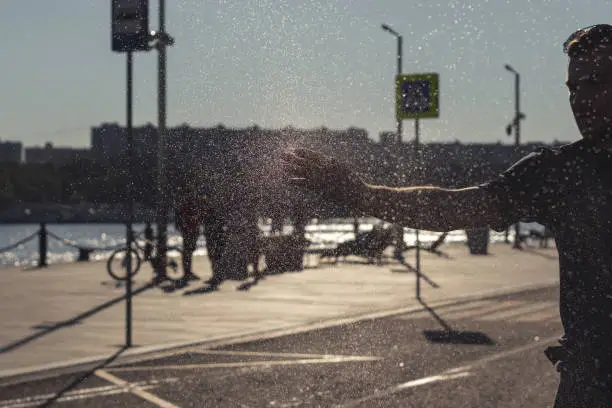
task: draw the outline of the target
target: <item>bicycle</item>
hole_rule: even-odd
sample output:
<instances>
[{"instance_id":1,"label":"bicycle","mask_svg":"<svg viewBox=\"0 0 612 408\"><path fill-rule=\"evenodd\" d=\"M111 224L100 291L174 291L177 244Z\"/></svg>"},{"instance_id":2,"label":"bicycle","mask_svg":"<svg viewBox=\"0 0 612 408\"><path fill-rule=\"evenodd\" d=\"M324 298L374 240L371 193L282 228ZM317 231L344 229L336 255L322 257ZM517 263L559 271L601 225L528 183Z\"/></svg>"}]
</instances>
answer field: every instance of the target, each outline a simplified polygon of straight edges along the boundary
<instances>
[{"instance_id":1,"label":"bicycle","mask_svg":"<svg viewBox=\"0 0 612 408\"><path fill-rule=\"evenodd\" d=\"M128 250L131 258L131 275L132 279L138 272L143 262L151 262L153 269L158 258L154 255L147 257L145 247L148 243L153 248L155 248L155 243L151 241L145 240L139 241L135 239L132 242L132 248L123 247L118 249L113 252L107 261L107 273L114 279L118 281L125 281L128 277L127 268L128 270ZM180 279L183 275L183 271L179 271L179 265L182 265L183 250L176 246L167 246L165 265L165 276L172 280Z\"/></svg>"}]
</instances>

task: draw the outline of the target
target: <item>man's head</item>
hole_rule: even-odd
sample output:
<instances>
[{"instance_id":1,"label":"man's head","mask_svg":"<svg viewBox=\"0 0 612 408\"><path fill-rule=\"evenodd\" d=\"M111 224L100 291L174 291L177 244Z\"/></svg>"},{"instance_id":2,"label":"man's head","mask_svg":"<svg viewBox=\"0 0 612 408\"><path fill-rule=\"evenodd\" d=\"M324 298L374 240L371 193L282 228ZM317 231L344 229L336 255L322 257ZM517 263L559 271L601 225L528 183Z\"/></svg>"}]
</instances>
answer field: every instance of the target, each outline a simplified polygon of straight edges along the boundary
<instances>
[{"instance_id":1,"label":"man's head","mask_svg":"<svg viewBox=\"0 0 612 408\"><path fill-rule=\"evenodd\" d=\"M564 51L569 55L569 61L566 85L570 93L570 103L578 128L585 139L594 140L602 140L612 137L612 25L600 24L579 30L572 34L564 44Z\"/></svg>"}]
</instances>

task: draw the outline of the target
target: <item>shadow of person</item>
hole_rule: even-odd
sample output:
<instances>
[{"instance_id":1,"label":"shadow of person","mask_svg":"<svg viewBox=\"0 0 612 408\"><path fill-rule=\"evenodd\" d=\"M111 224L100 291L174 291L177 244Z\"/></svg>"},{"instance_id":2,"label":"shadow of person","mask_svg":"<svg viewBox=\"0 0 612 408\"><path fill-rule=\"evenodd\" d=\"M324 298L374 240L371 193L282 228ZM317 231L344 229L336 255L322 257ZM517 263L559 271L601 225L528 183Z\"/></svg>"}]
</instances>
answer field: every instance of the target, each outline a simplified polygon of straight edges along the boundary
<instances>
[{"instance_id":1,"label":"shadow of person","mask_svg":"<svg viewBox=\"0 0 612 408\"><path fill-rule=\"evenodd\" d=\"M122 295L96 306L69 319L54 323L44 322L32 328L39 329L39 331L5 345L0 346L0 354L10 352L40 338L54 332L66 327L70 327L80 323L84 320L126 299L126 295ZM156 286L154 283L149 283L132 291L132 296L135 296Z\"/></svg>"},{"instance_id":2,"label":"shadow of person","mask_svg":"<svg viewBox=\"0 0 612 408\"><path fill-rule=\"evenodd\" d=\"M206 294L211 293L217 291L219 286L221 285L222 281L218 280L213 280L215 281L210 281L205 283L205 285L199 288L183 292L183 296L188 296L202 294Z\"/></svg>"},{"instance_id":3,"label":"shadow of person","mask_svg":"<svg viewBox=\"0 0 612 408\"><path fill-rule=\"evenodd\" d=\"M443 330L424 330L423 333L427 340L433 343L459 344L474 345L494 345L495 343L491 338L484 333L480 332L472 331L455 330L446 322L430 307L421 298L419 301L438 323L442 326Z\"/></svg>"},{"instance_id":4,"label":"shadow of person","mask_svg":"<svg viewBox=\"0 0 612 408\"><path fill-rule=\"evenodd\" d=\"M259 282L260 281L264 279L263 273L262 273L255 275L252 280L251 278L249 281L245 282L238 286L236 290L241 291L247 291L254 286L256 286Z\"/></svg>"},{"instance_id":5,"label":"shadow of person","mask_svg":"<svg viewBox=\"0 0 612 408\"><path fill-rule=\"evenodd\" d=\"M159 287L161 291L167 294L173 293L174 292L178 290L186 288L189 284L188 282L182 281L173 281L165 285L160 285Z\"/></svg>"}]
</instances>

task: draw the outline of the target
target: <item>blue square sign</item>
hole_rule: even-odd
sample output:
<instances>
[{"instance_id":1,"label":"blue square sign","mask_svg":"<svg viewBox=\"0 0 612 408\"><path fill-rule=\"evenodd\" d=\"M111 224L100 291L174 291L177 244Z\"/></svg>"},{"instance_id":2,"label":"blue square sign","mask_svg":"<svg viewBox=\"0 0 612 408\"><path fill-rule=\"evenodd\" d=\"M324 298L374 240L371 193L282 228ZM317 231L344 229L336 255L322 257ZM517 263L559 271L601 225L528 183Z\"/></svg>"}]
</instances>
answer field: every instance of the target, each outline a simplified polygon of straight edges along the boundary
<instances>
[{"instance_id":1,"label":"blue square sign","mask_svg":"<svg viewBox=\"0 0 612 408\"><path fill-rule=\"evenodd\" d=\"M439 116L439 87L438 74L418 74L398 75L396 78L396 112L398 119L423 118L435 118Z\"/></svg>"}]
</instances>

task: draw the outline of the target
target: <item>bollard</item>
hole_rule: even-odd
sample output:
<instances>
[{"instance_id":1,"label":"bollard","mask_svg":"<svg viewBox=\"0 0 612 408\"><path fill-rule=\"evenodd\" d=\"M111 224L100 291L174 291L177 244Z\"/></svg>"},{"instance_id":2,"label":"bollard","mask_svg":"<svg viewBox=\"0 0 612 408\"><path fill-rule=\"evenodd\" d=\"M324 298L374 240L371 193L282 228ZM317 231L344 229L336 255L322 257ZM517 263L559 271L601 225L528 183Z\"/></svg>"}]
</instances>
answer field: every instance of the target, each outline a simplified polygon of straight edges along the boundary
<instances>
[{"instance_id":1,"label":"bollard","mask_svg":"<svg viewBox=\"0 0 612 408\"><path fill-rule=\"evenodd\" d=\"M77 260L79 262L86 262L90 260L90 255L92 251L93 253L93 249L89 248L78 248L79 254Z\"/></svg>"},{"instance_id":2,"label":"bollard","mask_svg":"<svg viewBox=\"0 0 612 408\"><path fill-rule=\"evenodd\" d=\"M395 224L391 227L394 229L395 239L395 246L394 251L393 258L402 263L404 262L403 252L406 246L404 239L404 229L402 225L398 224ZM419 245L418 241L415 245Z\"/></svg>"},{"instance_id":3,"label":"bollard","mask_svg":"<svg viewBox=\"0 0 612 408\"><path fill-rule=\"evenodd\" d=\"M266 260L266 268L269 274L278 274L288 272L299 272L304 270L305 238L292 235L276 236L268 237L269 243L265 254Z\"/></svg>"},{"instance_id":4,"label":"bollard","mask_svg":"<svg viewBox=\"0 0 612 408\"><path fill-rule=\"evenodd\" d=\"M152 243L154 239L154 235L152 227L150 222L147 222L145 227L144 234L145 241L144 256L144 260L147 261L151 259L153 252L153 247Z\"/></svg>"},{"instance_id":5,"label":"bollard","mask_svg":"<svg viewBox=\"0 0 612 408\"><path fill-rule=\"evenodd\" d=\"M44 222L40 224L39 235L39 260L38 267L48 267L47 260L47 234L46 225Z\"/></svg>"},{"instance_id":6,"label":"bollard","mask_svg":"<svg viewBox=\"0 0 612 408\"><path fill-rule=\"evenodd\" d=\"M471 255L488 255L489 233L489 228L478 228L474 229L466 230L467 240L467 245Z\"/></svg>"}]
</instances>

